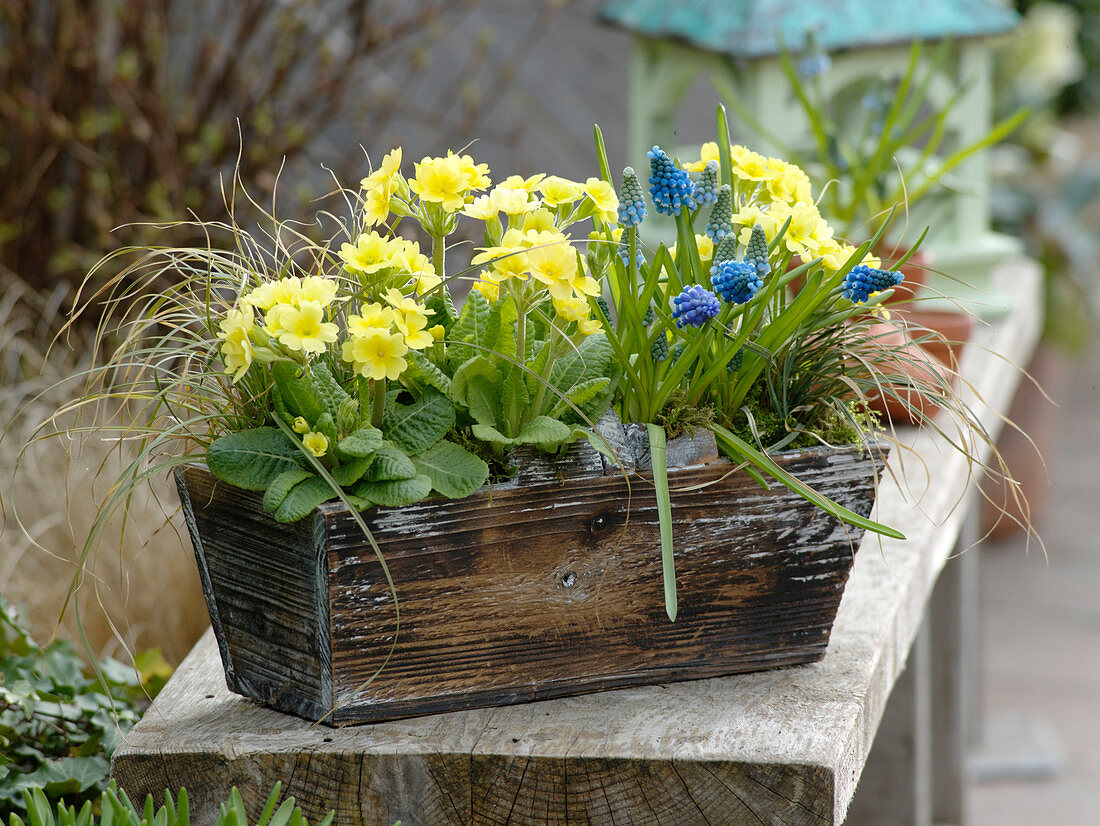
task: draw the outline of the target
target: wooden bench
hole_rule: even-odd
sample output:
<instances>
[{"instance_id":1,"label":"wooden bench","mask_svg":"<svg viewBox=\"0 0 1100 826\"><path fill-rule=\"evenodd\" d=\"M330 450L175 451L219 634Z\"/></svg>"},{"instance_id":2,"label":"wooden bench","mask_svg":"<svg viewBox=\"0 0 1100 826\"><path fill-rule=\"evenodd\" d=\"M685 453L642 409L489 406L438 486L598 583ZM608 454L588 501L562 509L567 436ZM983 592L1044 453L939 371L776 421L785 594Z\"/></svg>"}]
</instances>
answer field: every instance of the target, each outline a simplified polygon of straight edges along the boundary
<instances>
[{"instance_id":1,"label":"wooden bench","mask_svg":"<svg viewBox=\"0 0 1100 826\"><path fill-rule=\"evenodd\" d=\"M212 634L204 636L114 757L113 774L132 797L186 786L198 824L212 822L216 807L234 784L254 807L278 779L313 819L334 807L338 823L467 824L842 824L961 824L967 693L960 677L973 657L965 615L974 606L967 584L970 554L950 561L970 512L979 471L927 430L902 434L912 450L895 450L880 490L876 518L905 532L905 542L866 536L844 595L826 657L818 664L744 675L338 729L318 726L258 706L227 691ZM1009 316L976 330L961 368L985 427L997 431L1036 339L1041 319L1040 276L1034 264L1016 260L998 269L996 282L1014 298Z\"/></svg>"}]
</instances>

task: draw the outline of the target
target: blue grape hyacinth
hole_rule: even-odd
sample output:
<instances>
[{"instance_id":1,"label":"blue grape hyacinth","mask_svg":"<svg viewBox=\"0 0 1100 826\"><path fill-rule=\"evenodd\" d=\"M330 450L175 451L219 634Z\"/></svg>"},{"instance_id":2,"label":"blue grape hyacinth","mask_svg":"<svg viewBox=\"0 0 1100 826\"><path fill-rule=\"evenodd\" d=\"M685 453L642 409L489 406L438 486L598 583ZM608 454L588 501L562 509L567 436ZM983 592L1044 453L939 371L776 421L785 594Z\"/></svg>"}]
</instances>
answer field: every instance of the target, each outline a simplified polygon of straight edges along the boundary
<instances>
[{"instance_id":1,"label":"blue grape hyacinth","mask_svg":"<svg viewBox=\"0 0 1100 826\"><path fill-rule=\"evenodd\" d=\"M682 292L672 299L674 307L672 314L680 328L687 326L699 327L711 318L715 317L720 312L721 306L715 294L698 285L691 285L684 288Z\"/></svg>"},{"instance_id":2,"label":"blue grape hyacinth","mask_svg":"<svg viewBox=\"0 0 1100 826\"><path fill-rule=\"evenodd\" d=\"M626 167L623 171L623 176L619 191L618 224L625 228L638 226L646 216L646 209L641 187L633 167Z\"/></svg>"},{"instance_id":3,"label":"blue grape hyacinth","mask_svg":"<svg viewBox=\"0 0 1100 826\"><path fill-rule=\"evenodd\" d=\"M712 210L707 224L705 228L705 233L715 244L724 237L733 234L732 225L733 212L731 191L729 185L722 184L718 192L715 204Z\"/></svg>"},{"instance_id":4,"label":"blue grape hyacinth","mask_svg":"<svg viewBox=\"0 0 1100 826\"><path fill-rule=\"evenodd\" d=\"M720 192L719 173L719 163L712 159L706 163L699 179L694 185L692 198L698 206L716 204Z\"/></svg>"},{"instance_id":5,"label":"blue grape hyacinth","mask_svg":"<svg viewBox=\"0 0 1100 826\"><path fill-rule=\"evenodd\" d=\"M864 264L860 264L853 267L845 277L842 284L843 296L856 303L866 302L872 293L878 292L902 284L903 276L900 272L876 269Z\"/></svg>"},{"instance_id":6,"label":"blue grape hyacinth","mask_svg":"<svg viewBox=\"0 0 1100 826\"><path fill-rule=\"evenodd\" d=\"M736 261L728 260L714 264L711 268L711 281L717 292L725 302L736 304L746 303L753 297L762 286L762 280L759 276L755 264L750 261Z\"/></svg>"},{"instance_id":7,"label":"blue grape hyacinth","mask_svg":"<svg viewBox=\"0 0 1100 826\"><path fill-rule=\"evenodd\" d=\"M663 214L676 216L680 214L682 207L694 208L695 204L692 197L694 186L687 172L677 167L665 152L655 145L646 155L650 160L652 173L649 178L651 198L657 211Z\"/></svg>"}]
</instances>

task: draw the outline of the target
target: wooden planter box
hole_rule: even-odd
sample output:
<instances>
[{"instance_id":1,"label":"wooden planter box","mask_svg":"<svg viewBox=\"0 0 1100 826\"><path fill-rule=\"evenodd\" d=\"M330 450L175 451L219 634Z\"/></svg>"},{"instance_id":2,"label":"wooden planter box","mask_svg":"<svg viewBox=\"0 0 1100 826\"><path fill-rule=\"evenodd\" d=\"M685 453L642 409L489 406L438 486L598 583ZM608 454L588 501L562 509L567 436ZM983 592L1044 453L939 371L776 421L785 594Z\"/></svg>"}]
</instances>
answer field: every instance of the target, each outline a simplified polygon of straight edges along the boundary
<instances>
[{"instance_id":1,"label":"wooden planter box","mask_svg":"<svg viewBox=\"0 0 1100 826\"><path fill-rule=\"evenodd\" d=\"M697 679L821 660L862 532L840 522L776 484L767 492L725 460L670 470L680 614L673 624L664 612L657 508L649 475L606 471L595 453L586 470L558 476L552 463L523 481L486 488L465 499L429 501L397 509L377 508L364 514L397 584L401 634L388 662L396 625L393 599L376 556L344 506L330 502L297 524L281 525L260 509L261 496L220 483L201 464L178 469L176 477L229 689L280 710L335 726L483 706L501 705L636 685ZM816 448L779 454L778 463L826 495L864 516L872 510L877 464L857 450Z\"/></svg>"}]
</instances>

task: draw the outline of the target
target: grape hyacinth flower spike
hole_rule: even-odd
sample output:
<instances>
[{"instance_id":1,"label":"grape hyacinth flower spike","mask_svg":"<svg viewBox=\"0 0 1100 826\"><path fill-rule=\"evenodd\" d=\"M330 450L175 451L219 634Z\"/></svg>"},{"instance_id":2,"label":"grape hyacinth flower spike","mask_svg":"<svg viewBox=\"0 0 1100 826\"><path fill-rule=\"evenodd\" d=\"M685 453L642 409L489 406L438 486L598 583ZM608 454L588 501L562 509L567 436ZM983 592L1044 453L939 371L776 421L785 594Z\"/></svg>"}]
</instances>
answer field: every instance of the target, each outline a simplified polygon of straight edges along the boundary
<instances>
[{"instance_id":1,"label":"grape hyacinth flower spike","mask_svg":"<svg viewBox=\"0 0 1100 826\"><path fill-rule=\"evenodd\" d=\"M719 190L707 224L704 231L707 237L717 244L723 238L733 233L732 226L733 211L732 206L732 195L729 185L723 184Z\"/></svg>"},{"instance_id":2,"label":"grape hyacinth flower spike","mask_svg":"<svg viewBox=\"0 0 1100 826\"><path fill-rule=\"evenodd\" d=\"M646 154L650 160L652 173L649 178L651 198L657 211L663 214L678 216L682 207L695 208L692 196L694 186L687 172L677 167L665 152L659 146L655 146Z\"/></svg>"},{"instance_id":3,"label":"grape hyacinth flower spike","mask_svg":"<svg viewBox=\"0 0 1100 826\"><path fill-rule=\"evenodd\" d=\"M707 320L718 315L721 306L715 294L698 285L691 285L684 288L682 292L672 299L674 307L672 314L680 328L687 326L701 327Z\"/></svg>"},{"instance_id":4,"label":"grape hyacinth flower spike","mask_svg":"<svg viewBox=\"0 0 1100 826\"><path fill-rule=\"evenodd\" d=\"M871 294L900 285L903 280L903 276L900 272L876 269L864 264L860 264L853 267L845 277L842 286L843 296L856 303L863 303L867 301Z\"/></svg>"},{"instance_id":5,"label":"grape hyacinth flower spike","mask_svg":"<svg viewBox=\"0 0 1100 826\"><path fill-rule=\"evenodd\" d=\"M636 227L643 221L646 215L646 209L641 187L633 167L626 167L623 171L623 176L619 192L618 223L622 228Z\"/></svg>"},{"instance_id":6,"label":"grape hyacinth flower spike","mask_svg":"<svg viewBox=\"0 0 1100 826\"><path fill-rule=\"evenodd\" d=\"M757 223L752 229L749 242L746 249L746 260L752 262L760 279L764 279L770 272L769 249L764 229Z\"/></svg>"},{"instance_id":7,"label":"grape hyacinth flower spike","mask_svg":"<svg viewBox=\"0 0 1100 826\"><path fill-rule=\"evenodd\" d=\"M692 197L698 206L713 205L717 202L720 188L719 183L719 165L714 159L707 161L699 180L695 183Z\"/></svg>"}]
</instances>

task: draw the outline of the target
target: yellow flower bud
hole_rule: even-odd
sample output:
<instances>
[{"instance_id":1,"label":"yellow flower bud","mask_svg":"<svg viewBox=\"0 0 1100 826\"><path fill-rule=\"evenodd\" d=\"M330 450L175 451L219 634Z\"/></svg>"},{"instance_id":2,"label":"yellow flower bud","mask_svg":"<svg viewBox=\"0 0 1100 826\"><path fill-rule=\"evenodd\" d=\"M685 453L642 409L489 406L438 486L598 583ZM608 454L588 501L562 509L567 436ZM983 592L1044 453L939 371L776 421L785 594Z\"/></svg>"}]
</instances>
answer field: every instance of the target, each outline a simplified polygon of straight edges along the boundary
<instances>
[{"instance_id":1,"label":"yellow flower bud","mask_svg":"<svg viewBox=\"0 0 1100 826\"><path fill-rule=\"evenodd\" d=\"M314 456L319 458L325 455L328 445L328 438L319 432L308 432L303 437L303 445L307 451Z\"/></svg>"}]
</instances>

